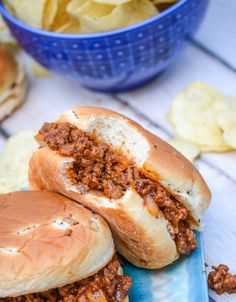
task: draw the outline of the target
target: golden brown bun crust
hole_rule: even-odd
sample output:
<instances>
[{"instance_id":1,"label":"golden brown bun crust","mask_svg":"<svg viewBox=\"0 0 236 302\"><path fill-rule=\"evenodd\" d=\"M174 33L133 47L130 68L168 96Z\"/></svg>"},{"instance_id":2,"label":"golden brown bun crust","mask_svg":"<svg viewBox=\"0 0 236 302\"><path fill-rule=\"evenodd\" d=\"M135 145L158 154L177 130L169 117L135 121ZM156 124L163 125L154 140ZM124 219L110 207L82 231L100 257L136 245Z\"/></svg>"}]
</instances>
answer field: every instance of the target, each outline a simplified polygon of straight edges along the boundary
<instances>
[{"instance_id":1,"label":"golden brown bun crust","mask_svg":"<svg viewBox=\"0 0 236 302\"><path fill-rule=\"evenodd\" d=\"M139 167L143 169L146 175L158 181L172 194L189 208L193 211L193 216L195 216L196 220L200 219L203 213L209 205L211 198L211 193L206 183L200 174L191 162L184 157L181 153L157 136L151 133L132 120L122 115L107 109L96 107L82 107L71 110L68 110L63 113L57 122L61 123L68 122L87 132L93 132L97 133L98 137L104 141L120 147L124 152L127 150L126 155L135 160ZM138 140L133 145L125 147L121 138L117 143L119 134L122 130L128 133L126 141L134 139L143 140L143 145L138 145ZM114 135L109 135L111 131L108 129L103 130L106 126L113 128ZM122 125L117 123L122 121Z\"/></svg>"},{"instance_id":2,"label":"golden brown bun crust","mask_svg":"<svg viewBox=\"0 0 236 302\"><path fill-rule=\"evenodd\" d=\"M167 231L166 222L160 212L159 218L153 217L143 205L143 200L138 194L132 191L128 191L124 198L118 201L110 201L106 198L100 197L90 194L81 195L76 191L76 187L70 185L63 174L66 169L68 160L66 160L56 152L46 148L40 148L33 156L30 163L29 172L29 180L31 188L35 190L48 190L58 192L67 196L79 202L92 209L105 218L111 228L116 245L117 250L131 262L138 266L152 269L164 267L177 259L178 255L175 244Z\"/></svg>"},{"instance_id":3,"label":"golden brown bun crust","mask_svg":"<svg viewBox=\"0 0 236 302\"><path fill-rule=\"evenodd\" d=\"M29 176L30 184L33 189L45 189L61 193L81 203L94 210L106 219L112 230L117 249L120 253L135 265L148 268L161 268L175 261L178 257L175 243L170 236L167 227L167 222L160 211L155 217L148 211L141 197L135 192L128 190L123 198L116 201L90 193L80 194L78 188L72 185L65 172L69 162L73 162L73 158L64 157L42 144L42 148L35 153L30 163ZM69 122L85 132L94 133L100 139L122 150L127 156L135 161L139 167L143 169L146 175L158 181L169 191L188 207L196 221L200 219L210 200L210 192L205 182L193 165L177 151L159 138L144 129L139 125L125 117L106 109L91 107L83 107L64 112L58 122L60 123Z\"/></svg>"},{"instance_id":4,"label":"golden brown bun crust","mask_svg":"<svg viewBox=\"0 0 236 302\"><path fill-rule=\"evenodd\" d=\"M175 261L178 257L175 242L171 239L166 226L166 222L160 212L158 219L150 214L145 206L144 208L142 198L136 193L132 191L128 191L122 200L116 201L110 201L106 198L99 197L91 194L86 194L82 195L77 192L76 188L67 183L64 173L66 171L67 161L61 156L57 152L53 151L48 148L40 148L33 156L30 162L29 177L31 188L35 190L48 190L58 192L67 196L79 202L92 209L105 218L111 228L115 242L117 250L132 263L138 266L152 269L163 267Z\"/></svg>"},{"instance_id":5,"label":"golden brown bun crust","mask_svg":"<svg viewBox=\"0 0 236 302\"><path fill-rule=\"evenodd\" d=\"M48 192L21 191L4 195L0 195L0 211L1 215L0 226L0 297L7 297L18 296L29 293L43 291L65 285L84 278L95 273L106 265L111 259L114 253L114 247L110 231L104 220L99 216L93 214L88 210L65 197L55 193Z\"/></svg>"},{"instance_id":6,"label":"golden brown bun crust","mask_svg":"<svg viewBox=\"0 0 236 302\"><path fill-rule=\"evenodd\" d=\"M7 47L2 44L0 44L0 94L10 89L13 84L15 83L17 75L17 71L18 69L17 64L12 54Z\"/></svg>"}]
</instances>

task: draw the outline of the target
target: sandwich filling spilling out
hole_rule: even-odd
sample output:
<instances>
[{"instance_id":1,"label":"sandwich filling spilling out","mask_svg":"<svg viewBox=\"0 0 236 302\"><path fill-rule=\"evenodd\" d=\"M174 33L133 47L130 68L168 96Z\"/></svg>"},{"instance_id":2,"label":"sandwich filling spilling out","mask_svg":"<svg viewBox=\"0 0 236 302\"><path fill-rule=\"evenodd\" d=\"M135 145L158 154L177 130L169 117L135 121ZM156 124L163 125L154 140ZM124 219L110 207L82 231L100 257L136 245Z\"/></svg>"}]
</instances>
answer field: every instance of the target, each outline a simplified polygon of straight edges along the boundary
<instances>
[{"instance_id":1,"label":"sandwich filling spilling out","mask_svg":"<svg viewBox=\"0 0 236 302\"><path fill-rule=\"evenodd\" d=\"M0 298L0 302L68 302L89 302L93 301L110 302L125 302L128 295L129 290L131 286L131 280L129 277L121 275L119 273L120 264L115 255L110 263L97 273L94 275L77 282L58 288L49 290L45 292L35 293L24 295L18 297Z\"/></svg>"},{"instance_id":2,"label":"sandwich filling spilling out","mask_svg":"<svg viewBox=\"0 0 236 302\"><path fill-rule=\"evenodd\" d=\"M134 161L129 160L120 150L117 150L105 143L97 140L95 134L88 134L78 129L74 126L68 123L59 124L55 123L45 123L39 132L39 139L45 141L52 150L58 151L61 155L74 158L75 160L68 169L67 174L73 184L77 186L81 194L91 191L95 191L99 194L113 200L118 200L125 194L128 189L133 188L143 198L145 203L152 214L157 216L154 205L162 211L163 215L168 222L168 229L172 237L175 241L179 254L188 255L196 248L196 243L195 236L191 228L193 220L191 213L187 210L185 206L178 201L161 185L155 180L153 180L146 176L142 170L138 168Z\"/></svg>"}]
</instances>

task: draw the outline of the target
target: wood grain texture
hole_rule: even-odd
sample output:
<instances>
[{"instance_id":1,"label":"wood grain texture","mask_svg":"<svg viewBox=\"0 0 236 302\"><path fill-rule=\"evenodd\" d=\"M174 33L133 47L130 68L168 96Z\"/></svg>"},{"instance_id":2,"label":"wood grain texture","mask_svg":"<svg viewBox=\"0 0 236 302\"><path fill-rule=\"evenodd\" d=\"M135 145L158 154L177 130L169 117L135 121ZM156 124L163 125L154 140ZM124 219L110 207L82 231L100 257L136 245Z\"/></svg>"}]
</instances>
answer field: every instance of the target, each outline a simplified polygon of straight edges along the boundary
<instances>
[{"instance_id":1,"label":"wood grain texture","mask_svg":"<svg viewBox=\"0 0 236 302\"><path fill-rule=\"evenodd\" d=\"M200 161L199 165L201 173L207 181L212 191L213 196L211 205L205 215L204 222L204 242L205 260L208 265L217 265L221 263L224 263L230 266L232 271L236 272L235 250L236 246L236 185L231 183L225 176L213 169L209 169L209 167ZM210 296L216 301L230 301L228 302L236 301L236 295L226 295L218 296L212 291L210 291Z\"/></svg>"},{"instance_id":2,"label":"wood grain texture","mask_svg":"<svg viewBox=\"0 0 236 302\"><path fill-rule=\"evenodd\" d=\"M236 69L236 54L235 50L236 40L236 0L211 0L208 11L200 29L196 36L196 40L230 64Z\"/></svg>"},{"instance_id":3,"label":"wood grain texture","mask_svg":"<svg viewBox=\"0 0 236 302\"><path fill-rule=\"evenodd\" d=\"M135 110L141 111L144 115L163 128L170 135L176 135L168 122L166 117L171 105L173 98L185 87L196 80L204 81L212 85L227 94L236 95L236 75L219 62L216 61L204 53L192 46L189 46L177 62L174 63L171 68L155 81L149 85L139 90L132 92L118 95L118 98L125 102ZM223 170L226 175L236 180L236 175L235 170L231 168L236 166L236 152L229 152L231 153L217 154L205 154L204 157L211 165L216 165Z\"/></svg>"},{"instance_id":4,"label":"wood grain texture","mask_svg":"<svg viewBox=\"0 0 236 302\"><path fill-rule=\"evenodd\" d=\"M2 151L5 143L5 139L1 136L0 137L0 153Z\"/></svg>"},{"instance_id":5,"label":"wood grain texture","mask_svg":"<svg viewBox=\"0 0 236 302\"><path fill-rule=\"evenodd\" d=\"M67 81L54 75L52 78L32 79L31 84L31 88L28 95L27 100L24 105L9 118L2 123L2 128L12 134L14 134L20 131L28 129L38 129L46 121L53 121L58 118L62 111L79 106L96 106L105 107L116 111L126 115L135 120L140 121L140 117L131 110L124 104L118 102L111 96L97 93L89 91L79 86L75 83ZM152 127L149 122L144 119L142 122L148 128ZM161 135L165 135L163 131L159 131Z\"/></svg>"}]
</instances>

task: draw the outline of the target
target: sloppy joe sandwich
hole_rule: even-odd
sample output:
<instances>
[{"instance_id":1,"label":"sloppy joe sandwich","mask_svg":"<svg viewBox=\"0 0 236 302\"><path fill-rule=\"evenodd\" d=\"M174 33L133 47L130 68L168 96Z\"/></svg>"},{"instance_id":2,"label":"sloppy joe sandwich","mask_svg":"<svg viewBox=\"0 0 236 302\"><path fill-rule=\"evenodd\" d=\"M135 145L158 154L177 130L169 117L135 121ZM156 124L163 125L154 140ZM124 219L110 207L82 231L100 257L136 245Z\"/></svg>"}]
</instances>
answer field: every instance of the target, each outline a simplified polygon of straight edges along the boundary
<instances>
[{"instance_id":1,"label":"sloppy joe sandwich","mask_svg":"<svg viewBox=\"0 0 236 302\"><path fill-rule=\"evenodd\" d=\"M174 148L133 121L117 113L105 109L93 107L82 107L64 112L56 123L45 123L39 131L36 137L41 147L33 156L30 163L29 174L30 185L34 189L49 190L59 192L79 202L92 209L104 217L109 224L113 234L117 250L132 263L138 266L148 268L161 268L173 262L181 255L189 255L197 246L193 229L199 229L202 216L210 201L211 194L203 178L190 162Z\"/></svg>"},{"instance_id":2,"label":"sloppy joe sandwich","mask_svg":"<svg viewBox=\"0 0 236 302\"><path fill-rule=\"evenodd\" d=\"M0 121L12 113L16 108L20 106L24 100L26 91L26 76L23 67L19 65L16 61L12 52L8 47L0 43Z\"/></svg>"},{"instance_id":3,"label":"sloppy joe sandwich","mask_svg":"<svg viewBox=\"0 0 236 302\"><path fill-rule=\"evenodd\" d=\"M105 221L99 216L92 213L80 205L59 194L48 192L21 191L8 194L0 195L0 210L1 214L0 227L0 302L35 301L39 302L48 301L109 302L107 301L122 302L128 301L128 292L131 285L130 278L122 275L122 271L118 260L114 254L114 247L111 233Z\"/></svg>"}]
</instances>

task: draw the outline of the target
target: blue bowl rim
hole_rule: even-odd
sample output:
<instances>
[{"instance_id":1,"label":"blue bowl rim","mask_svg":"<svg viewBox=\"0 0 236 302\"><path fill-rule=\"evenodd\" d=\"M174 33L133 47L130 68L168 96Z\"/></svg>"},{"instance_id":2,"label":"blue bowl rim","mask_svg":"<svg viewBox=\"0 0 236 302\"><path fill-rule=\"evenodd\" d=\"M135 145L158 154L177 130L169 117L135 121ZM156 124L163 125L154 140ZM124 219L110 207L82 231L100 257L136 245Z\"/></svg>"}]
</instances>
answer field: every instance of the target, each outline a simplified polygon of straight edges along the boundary
<instances>
[{"instance_id":1,"label":"blue bowl rim","mask_svg":"<svg viewBox=\"0 0 236 302\"><path fill-rule=\"evenodd\" d=\"M138 23L131 26L111 31L107 32L98 33L84 34L70 34L50 32L45 30L38 29L24 23L12 15L5 7L2 0L0 0L0 12L3 16L5 18L18 27L37 35L45 36L53 38L68 39L66 40L75 39L91 39L104 38L121 34L124 34L134 30L143 28L147 25L153 24L157 21L161 20L183 5L187 2L191 2L193 0L181 0L177 3L173 5L159 14L153 17Z\"/></svg>"}]
</instances>

